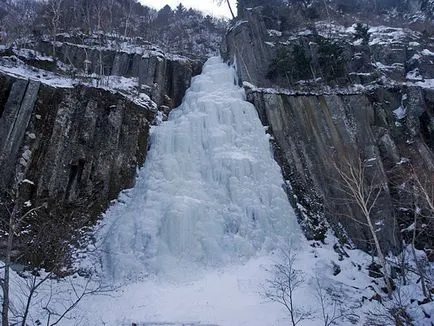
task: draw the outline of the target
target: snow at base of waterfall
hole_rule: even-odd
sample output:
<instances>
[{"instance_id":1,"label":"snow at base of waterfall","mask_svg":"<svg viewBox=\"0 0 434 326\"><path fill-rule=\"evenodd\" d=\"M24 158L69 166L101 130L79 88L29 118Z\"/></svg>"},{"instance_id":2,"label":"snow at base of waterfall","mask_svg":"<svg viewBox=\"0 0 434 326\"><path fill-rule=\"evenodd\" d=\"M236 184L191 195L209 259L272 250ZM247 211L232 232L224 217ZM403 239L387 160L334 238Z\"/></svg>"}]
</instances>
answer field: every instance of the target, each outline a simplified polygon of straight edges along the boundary
<instances>
[{"instance_id":1,"label":"snow at base of waterfall","mask_svg":"<svg viewBox=\"0 0 434 326\"><path fill-rule=\"evenodd\" d=\"M280 253L274 252L264 256L255 256L246 262L228 265L220 268L204 269L190 275L190 280L176 281L154 275L150 275L142 280L119 286L109 286L97 290L95 294L85 296L80 302L59 324L65 326L87 325L98 326L130 326L134 323L140 326L285 326L290 324L288 311L280 304L267 300L264 294L267 281L273 279L273 265L282 263ZM324 245L310 241L294 252L296 255L295 268L301 272L305 280L300 288L295 291L295 307L312 310L312 319L300 322L300 326L316 326L323 325L320 302L316 294L317 280L330 295L327 299L326 310L329 315L333 312L334 304L329 300L331 295L336 299L339 307L344 308L347 315L351 320L344 318L337 320L336 325L344 326L355 325L364 325L367 317L373 313L386 316L386 308L373 299L376 293L380 293L386 307L395 305L399 295L413 319L416 326L430 326L434 319L434 303L419 306L416 300L411 304L410 299L422 299L420 288L414 275L409 274L408 286L400 286L400 291L395 293L393 300L388 300L380 288L383 282L379 279L369 278L367 269L372 261L370 256L358 250L345 249L348 256L341 257L332 247L338 242L333 236L329 235ZM29 325L45 325L48 316L46 306L53 312L60 314L64 312L66 307L76 299L75 290L79 295L86 286L89 292L100 287L100 280L94 277L89 284L87 278L74 275L61 280L51 280L42 285L32 305L29 321ZM13 299L15 311L22 311L26 292L25 280L14 274L12 283L15 288ZM342 271L335 275L337 265ZM425 318L424 313L431 314L431 318Z\"/></svg>"}]
</instances>

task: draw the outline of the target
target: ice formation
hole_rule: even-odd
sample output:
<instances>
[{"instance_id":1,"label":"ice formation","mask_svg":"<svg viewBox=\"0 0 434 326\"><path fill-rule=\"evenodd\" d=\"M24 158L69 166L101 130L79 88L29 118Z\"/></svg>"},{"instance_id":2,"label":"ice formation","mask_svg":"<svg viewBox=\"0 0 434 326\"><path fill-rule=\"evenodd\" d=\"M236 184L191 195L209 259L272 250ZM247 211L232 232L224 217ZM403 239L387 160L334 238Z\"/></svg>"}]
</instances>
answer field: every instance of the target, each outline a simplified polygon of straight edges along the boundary
<instances>
[{"instance_id":1,"label":"ice formation","mask_svg":"<svg viewBox=\"0 0 434 326\"><path fill-rule=\"evenodd\" d=\"M150 147L145 165L139 172L135 187L129 191L126 202L116 204L108 211L104 220L106 225L101 232L104 269L111 280L125 281L143 276L149 273L190 274L199 268L219 266L246 260L256 254L274 249L300 233L292 210L282 187L283 181L279 167L273 158L268 137L252 104L245 101L244 90L237 85L235 69L222 62L222 58L214 57L206 62L201 75L194 77L181 105L172 111L168 120L152 130Z\"/></svg>"}]
</instances>

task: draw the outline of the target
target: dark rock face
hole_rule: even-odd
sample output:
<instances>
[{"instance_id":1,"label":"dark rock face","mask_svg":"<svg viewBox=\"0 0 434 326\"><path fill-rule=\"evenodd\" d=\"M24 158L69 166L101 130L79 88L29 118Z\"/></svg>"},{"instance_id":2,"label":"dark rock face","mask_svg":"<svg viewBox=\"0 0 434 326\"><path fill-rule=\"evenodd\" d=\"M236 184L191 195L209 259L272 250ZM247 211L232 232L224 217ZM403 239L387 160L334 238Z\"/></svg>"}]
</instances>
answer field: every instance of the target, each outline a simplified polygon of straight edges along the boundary
<instances>
[{"instance_id":1,"label":"dark rock face","mask_svg":"<svg viewBox=\"0 0 434 326\"><path fill-rule=\"evenodd\" d=\"M269 126L274 138L275 158L280 163L285 179L289 182L288 193L308 238L323 240L328 223L342 238L346 235L360 247L369 250L370 231L355 221L363 222L364 218L357 206L343 193L336 167L346 162L354 166L359 160L365 165L363 179L366 186L374 183L382 188L371 215L380 236L383 247L387 250L399 247L400 230L410 225L414 219L408 212L413 212L417 201L409 187L410 174L415 173L423 179L434 182L433 127L433 111L432 90L415 86L414 80L430 78L432 66L429 62L430 51L422 50L426 45L419 40L417 34L396 29L374 29L371 36L372 44L354 42L352 36L337 34L334 41L327 41L319 35L306 33L286 35L266 28L274 28L265 22L260 7L244 11L245 21L238 22L228 31L223 51L228 60L235 60L241 79L260 87L269 87L277 84L290 88L285 92L247 87L248 98L256 107L263 124ZM328 74L328 61L320 57L322 48L342 61L341 75ZM288 70L284 78L270 78L270 72L276 63L273 58L281 60L273 68ZM431 236L425 237L418 247L433 247L433 241ZM385 35L392 33L398 35L391 43ZM414 83L404 84L408 77ZM300 82L301 78L312 80ZM337 73L337 66L331 73Z\"/></svg>"},{"instance_id":2,"label":"dark rock face","mask_svg":"<svg viewBox=\"0 0 434 326\"><path fill-rule=\"evenodd\" d=\"M366 164L364 180L367 184L373 182L384 187L371 214L374 224L378 226L384 248L392 249L399 246L399 228L396 223L404 222L399 215L399 208L412 207L414 198L403 199L396 195L396 191L405 180L407 171L404 162L412 162L421 175L434 181L434 159L432 143L432 127L434 114L432 104L425 100L424 92L416 86L406 89L379 89L369 94L343 95L308 95L300 96L252 91L248 91L248 99L255 105L264 124L270 126L275 139L278 160L281 164L284 176L292 184L291 194L296 196L298 203L307 209L301 222L307 224L307 235L312 238L320 238L323 230L321 226L322 215L335 230L342 226L351 238L359 247L368 249L365 242L370 239L369 232L355 221L365 221L354 202L341 201L337 198L344 198L335 165L348 163L357 164L360 157ZM400 119L392 112L401 105L402 93L406 94L406 116ZM433 246L431 237L429 242L428 246Z\"/></svg>"},{"instance_id":3,"label":"dark rock face","mask_svg":"<svg viewBox=\"0 0 434 326\"><path fill-rule=\"evenodd\" d=\"M149 123L154 117L155 113L134 103L122 96L100 89L78 86L71 88L56 88L33 81L23 80L0 74L0 103L5 103L0 116L0 184L2 191L2 202L7 201L6 193L16 191L17 185L27 184L24 188L19 185L20 190L15 203L24 203L30 201L32 207L43 205L44 209L37 211L42 225L42 219L51 219L60 226L68 223L77 227L91 224L118 194L121 190L133 186L137 168L143 164L146 156Z\"/></svg>"},{"instance_id":4,"label":"dark rock face","mask_svg":"<svg viewBox=\"0 0 434 326\"><path fill-rule=\"evenodd\" d=\"M225 59L232 60L236 58L237 62L237 69L243 80L248 81L256 85L263 85L265 76L272 58L273 51L265 42L267 36L267 32L263 18L253 9L245 12L247 20L239 21L232 27L229 30L226 37L226 41L222 45L222 52Z\"/></svg>"},{"instance_id":5,"label":"dark rock face","mask_svg":"<svg viewBox=\"0 0 434 326\"><path fill-rule=\"evenodd\" d=\"M6 94L9 93L1 116L0 117L0 165L3 167L0 173L2 182L2 186L8 185L13 175L13 168L19 152L21 144L24 139L26 127L29 123L37 97L40 85L38 81L18 80L10 84L10 79L6 79L2 86ZM10 93L6 88L11 85Z\"/></svg>"},{"instance_id":6,"label":"dark rock face","mask_svg":"<svg viewBox=\"0 0 434 326\"><path fill-rule=\"evenodd\" d=\"M357 39L355 34L342 26L318 22L311 26L306 24L297 29L281 29L281 25L268 21L265 7L245 9L242 21L236 22L228 32L222 50L227 60L235 61L241 78L245 83L248 100L254 104L264 125L268 126L273 137L274 156L282 168L290 201L308 238L322 240L328 227L332 228L341 239L352 241L361 249L372 250L371 235L360 209L342 190L342 181L337 171L348 165L355 166L363 164L363 186L372 187L378 197L370 214L384 251L400 249L401 237L407 240L409 236L402 231L414 222L415 212L426 207L414 190L414 175L424 181L430 190L434 181L434 157L433 150L434 112L433 91L423 80L432 78L432 41L417 32L396 28L375 27L370 30L365 39ZM432 219L421 216L418 224L419 240L416 245L419 249L432 248L434 244Z\"/></svg>"},{"instance_id":7,"label":"dark rock face","mask_svg":"<svg viewBox=\"0 0 434 326\"><path fill-rule=\"evenodd\" d=\"M24 75L21 79L0 72L0 220L7 219L13 207L19 209L20 216L36 209L21 226L29 225L31 229L22 231L16 245L27 265L48 267L68 258L68 250L58 253L59 248L68 248L71 242L79 239L76 235L81 228L92 225L113 199L117 198L120 191L133 186L137 168L143 165L147 151L149 126L156 116L158 110L166 117L170 110L180 104L193 76L200 73L203 62L176 55L166 54L149 42L131 44L103 37L94 38L83 35L73 36L59 36L56 44L40 39L0 50L1 64L5 67L22 69ZM53 75L62 84L75 86L51 87ZM26 74L32 75L35 80L26 80ZM0 235L0 253L4 242Z\"/></svg>"},{"instance_id":8,"label":"dark rock face","mask_svg":"<svg viewBox=\"0 0 434 326\"><path fill-rule=\"evenodd\" d=\"M225 58L232 61L236 58L237 67L242 79L251 83L258 87L284 87L307 92L327 86L343 86L385 84L391 80L395 82L418 81L432 78L434 72L432 61L434 46L432 39L421 33L407 29L379 26L370 28L366 25L366 34L360 34L356 27L348 28L336 23L329 23L324 21L306 22L297 28L287 28L270 19L268 11L263 6L244 10L243 20L238 21L228 30L222 51ZM278 13L280 7L276 6L273 10Z\"/></svg>"}]
</instances>

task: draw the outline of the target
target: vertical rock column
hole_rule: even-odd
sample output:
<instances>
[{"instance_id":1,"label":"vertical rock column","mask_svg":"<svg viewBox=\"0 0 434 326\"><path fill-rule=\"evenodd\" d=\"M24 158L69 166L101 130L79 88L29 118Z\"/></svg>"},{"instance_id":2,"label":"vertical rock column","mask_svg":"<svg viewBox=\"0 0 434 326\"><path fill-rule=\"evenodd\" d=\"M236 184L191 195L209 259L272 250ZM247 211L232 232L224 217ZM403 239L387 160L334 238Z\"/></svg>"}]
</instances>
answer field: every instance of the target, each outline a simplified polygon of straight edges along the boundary
<instances>
[{"instance_id":1,"label":"vertical rock column","mask_svg":"<svg viewBox=\"0 0 434 326\"><path fill-rule=\"evenodd\" d=\"M11 181L19 150L29 123L38 94L40 83L36 81L16 80L13 84L7 101L0 119L0 186L7 187Z\"/></svg>"}]
</instances>

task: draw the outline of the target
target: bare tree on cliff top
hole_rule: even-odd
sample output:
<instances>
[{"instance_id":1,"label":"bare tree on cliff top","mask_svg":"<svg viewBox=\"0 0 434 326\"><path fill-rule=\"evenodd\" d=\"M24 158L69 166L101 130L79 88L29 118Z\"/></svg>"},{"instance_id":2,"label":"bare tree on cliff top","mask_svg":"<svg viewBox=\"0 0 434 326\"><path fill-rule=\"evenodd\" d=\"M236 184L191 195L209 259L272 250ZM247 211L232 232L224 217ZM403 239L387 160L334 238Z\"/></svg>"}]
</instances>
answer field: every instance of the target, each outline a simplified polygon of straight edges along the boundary
<instances>
[{"instance_id":1,"label":"bare tree on cliff top","mask_svg":"<svg viewBox=\"0 0 434 326\"><path fill-rule=\"evenodd\" d=\"M230 11L232 18L233 19L235 19L235 16L230 3L230 0L215 0L215 1L219 7L223 2L226 2Z\"/></svg>"}]
</instances>

